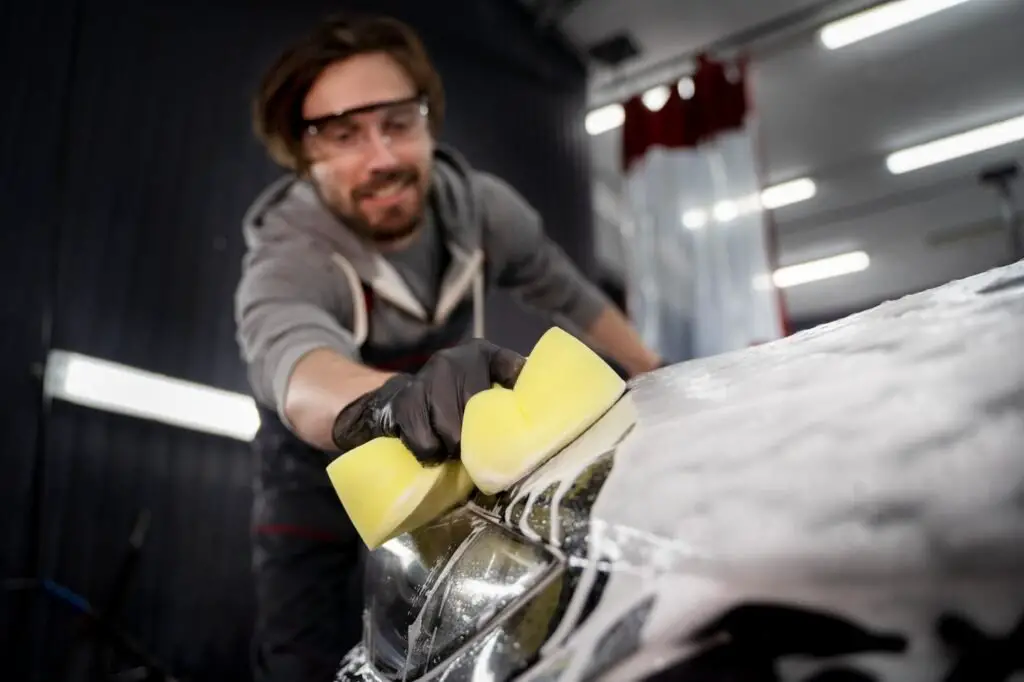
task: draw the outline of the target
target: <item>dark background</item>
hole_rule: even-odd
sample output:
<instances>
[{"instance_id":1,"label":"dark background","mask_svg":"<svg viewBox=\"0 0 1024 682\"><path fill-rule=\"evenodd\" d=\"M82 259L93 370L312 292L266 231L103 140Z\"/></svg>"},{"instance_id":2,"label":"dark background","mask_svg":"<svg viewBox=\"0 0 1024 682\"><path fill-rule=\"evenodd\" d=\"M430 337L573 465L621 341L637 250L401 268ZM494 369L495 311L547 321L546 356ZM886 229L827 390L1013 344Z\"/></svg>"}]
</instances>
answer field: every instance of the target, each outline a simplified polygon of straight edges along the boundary
<instances>
[{"instance_id":1,"label":"dark background","mask_svg":"<svg viewBox=\"0 0 1024 682\"><path fill-rule=\"evenodd\" d=\"M137 513L151 512L148 540L128 591L121 624L184 680L246 680L251 607L247 529L251 470L247 444L59 403L43 407L39 377L49 348L67 349L230 390L248 391L233 335L232 298L242 254L240 219L257 192L278 174L250 135L249 99L262 70L285 42L326 13L354 3L208 0L56 0L0 4L0 46L4 74L0 127L0 244L2 400L0 502L0 571L6 583L0 613L3 679L12 680L84 679L83 674L58 675L68 654L74 620L59 604L11 592L13 577L47 576L101 604L114 584ZM585 77L583 67L552 38L541 36L514 0L372 2L373 8L405 18L419 28L446 81L449 115L444 136L476 165L505 177L542 211L551 235L592 273L587 142L583 129ZM489 311L490 332L497 341L525 351L544 327L499 297Z\"/></svg>"}]
</instances>

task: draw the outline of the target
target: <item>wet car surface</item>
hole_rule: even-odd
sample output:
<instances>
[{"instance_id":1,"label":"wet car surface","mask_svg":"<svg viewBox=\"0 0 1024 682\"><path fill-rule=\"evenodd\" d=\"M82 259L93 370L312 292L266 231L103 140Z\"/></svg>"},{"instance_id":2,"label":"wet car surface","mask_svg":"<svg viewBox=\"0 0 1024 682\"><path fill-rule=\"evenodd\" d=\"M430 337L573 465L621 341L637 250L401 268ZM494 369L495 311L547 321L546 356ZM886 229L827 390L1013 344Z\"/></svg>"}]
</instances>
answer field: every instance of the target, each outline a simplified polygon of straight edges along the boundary
<instances>
[{"instance_id":1,"label":"wet car surface","mask_svg":"<svg viewBox=\"0 0 1024 682\"><path fill-rule=\"evenodd\" d=\"M891 303L848 320L755 349L675 367L641 378L595 426L513 489L493 497L480 495L426 526L388 542L371 555L367 573L364 642L343 657L338 682L671 680L687 682L1017 682L1024 669L1024 262Z\"/></svg>"}]
</instances>

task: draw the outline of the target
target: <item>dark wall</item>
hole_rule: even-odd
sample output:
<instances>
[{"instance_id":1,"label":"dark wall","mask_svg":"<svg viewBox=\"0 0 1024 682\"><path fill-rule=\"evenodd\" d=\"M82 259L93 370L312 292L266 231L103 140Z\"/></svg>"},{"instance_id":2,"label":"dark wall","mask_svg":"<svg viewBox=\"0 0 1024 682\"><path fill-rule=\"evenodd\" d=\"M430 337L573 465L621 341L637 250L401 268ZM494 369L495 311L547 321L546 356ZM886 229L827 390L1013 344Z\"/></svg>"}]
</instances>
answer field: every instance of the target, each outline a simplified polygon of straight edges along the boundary
<instances>
[{"instance_id":1,"label":"dark wall","mask_svg":"<svg viewBox=\"0 0 1024 682\"><path fill-rule=\"evenodd\" d=\"M0 120L0 235L2 406L0 501L3 577L46 576L100 603L113 587L137 514L150 513L149 537L127 595L121 624L185 680L245 680L252 603L249 591L247 529L250 465L246 444L58 403L43 407L38 377L49 347L72 350L231 390L247 391L233 336L232 297L242 253L240 218L256 192L278 174L249 135L248 100L261 71L285 41L339 3L223 0L57 0L46 4L4 3L0 12L0 38L5 78ZM419 27L446 80L450 115L444 136L478 166L508 178L548 218L549 231L588 271L592 270L582 68L567 54L536 35L514 1L452 0L437 2L372 2L373 8L403 16ZM0 637L5 679L50 680L67 660L76 622L57 602L16 599L5 582ZM544 326L498 297L488 315L494 339L525 351Z\"/></svg>"}]
</instances>

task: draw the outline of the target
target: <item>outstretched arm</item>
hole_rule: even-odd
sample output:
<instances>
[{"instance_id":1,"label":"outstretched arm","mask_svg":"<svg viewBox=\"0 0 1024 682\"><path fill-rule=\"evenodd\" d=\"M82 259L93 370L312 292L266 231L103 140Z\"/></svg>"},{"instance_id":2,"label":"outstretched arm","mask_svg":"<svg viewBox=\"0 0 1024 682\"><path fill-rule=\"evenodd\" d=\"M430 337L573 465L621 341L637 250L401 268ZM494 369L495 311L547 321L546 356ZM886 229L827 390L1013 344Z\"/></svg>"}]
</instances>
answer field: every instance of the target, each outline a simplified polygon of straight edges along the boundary
<instances>
[{"instance_id":1,"label":"outstretched arm","mask_svg":"<svg viewBox=\"0 0 1024 682\"><path fill-rule=\"evenodd\" d=\"M328 348L320 348L305 355L295 365L285 393L284 412L295 433L309 444L326 451L337 450L331 431L339 414L346 407L362 396L381 387L393 374L376 370L354 361Z\"/></svg>"},{"instance_id":2,"label":"outstretched arm","mask_svg":"<svg viewBox=\"0 0 1024 682\"><path fill-rule=\"evenodd\" d=\"M529 307L557 319L564 319L583 334L584 340L619 363L631 376L657 368L661 363L660 358L645 345L628 321L596 286L584 277L562 250L545 234L540 216L532 206L508 184L493 176L481 173L477 178L478 197L484 212L485 232L485 248L488 260L496 270L496 282Z\"/></svg>"},{"instance_id":3,"label":"outstretched arm","mask_svg":"<svg viewBox=\"0 0 1024 682\"><path fill-rule=\"evenodd\" d=\"M332 427L339 413L348 405L363 395L380 387L391 375L359 363L359 350L353 336L339 321L351 318L351 297L344 279L331 270L333 264L319 254L307 249L277 247L256 252L248 257L236 295L237 335L256 399L278 413L284 423L302 440L314 447L328 451L337 449L332 440Z\"/></svg>"}]
</instances>

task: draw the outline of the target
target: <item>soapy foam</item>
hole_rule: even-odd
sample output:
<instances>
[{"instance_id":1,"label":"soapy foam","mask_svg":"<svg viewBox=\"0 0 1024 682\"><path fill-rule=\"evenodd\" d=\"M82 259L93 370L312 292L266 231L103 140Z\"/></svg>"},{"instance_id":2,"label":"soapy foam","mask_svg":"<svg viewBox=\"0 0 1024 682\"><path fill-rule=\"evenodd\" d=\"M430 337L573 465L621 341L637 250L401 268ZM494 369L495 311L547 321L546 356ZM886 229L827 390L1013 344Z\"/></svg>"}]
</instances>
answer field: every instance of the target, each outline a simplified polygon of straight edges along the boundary
<instances>
[{"instance_id":1,"label":"soapy foam","mask_svg":"<svg viewBox=\"0 0 1024 682\"><path fill-rule=\"evenodd\" d=\"M518 524L521 533L536 540L542 539L528 524L529 513L541 493L552 485L557 484L556 492L548 506L550 517L550 543L561 547L560 526L560 501L584 471L609 450L616 446L621 437L636 423L636 407L628 394L623 396L588 429L563 449L557 456L550 459L517 486L505 514L506 523L512 524L510 512L517 503L525 498L526 506Z\"/></svg>"},{"instance_id":2,"label":"soapy foam","mask_svg":"<svg viewBox=\"0 0 1024 682\"><path fill-rule=\"evenodd\" d=\"M594 551L610 557L613 571L604 600L585 625L564 643L573 660L563 682L580 680L600 638L644 594L656 593L658 600L644 630L644 643L677 638L746 600L766 600L827 609L872 628L906 633L914 644L904 656L863 657L856 664L886 680L929 682L947 673L948 660L934 641L934 618L941 608L955 608L989 632L1007 632L1019 617L1024 598L1024 525L1020 505L1024 468L1020 447L1024 434L1024 268L1023 262L901 300L772 344L668 368L636 380L630 387L641 419L625 443L594 507L591 526ZM808 679L815 667L798 673L786 670L785 680Z\"/></svg>"}]
</instances>

